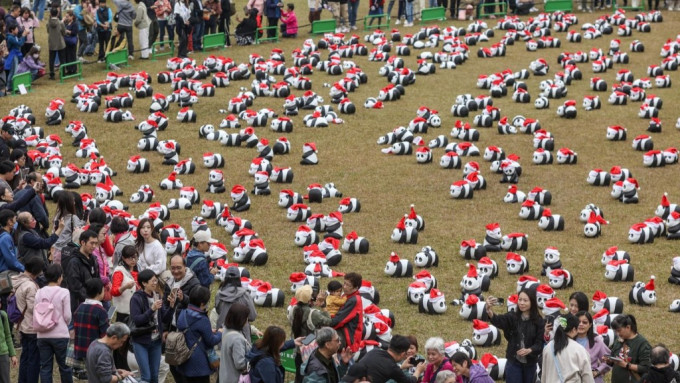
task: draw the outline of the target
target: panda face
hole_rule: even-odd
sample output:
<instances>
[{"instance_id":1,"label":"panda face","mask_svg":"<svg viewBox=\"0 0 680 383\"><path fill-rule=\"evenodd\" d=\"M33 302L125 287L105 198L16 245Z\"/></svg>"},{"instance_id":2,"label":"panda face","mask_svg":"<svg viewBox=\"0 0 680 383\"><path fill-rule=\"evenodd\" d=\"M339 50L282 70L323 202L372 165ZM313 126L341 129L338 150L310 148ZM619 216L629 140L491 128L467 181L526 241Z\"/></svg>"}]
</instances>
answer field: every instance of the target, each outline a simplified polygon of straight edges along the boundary
<instances>
[{"instance_id":1,"label":"panda face","mask_svg":"<svg viewBox=\"0 0 680 383\"><path fill-rule=\"evenodd\" d=\"M560 151L559 150L556 156L556 159L558 163L562 163L566 162L569 158L569 154L565 154Z\"/></svg>"},{"instance_id":2,"label":"panda face","mask_svg":"<svg viewBox=\"0 0 680 383\"><path fill-rule=\"evenodd\" d=\"M530 207L522 206L519 213L519 217L525 219L526 219L530 216L532 208ZM509 239L504 239L504 241L507 240Z\"/></svg>"},{"instance_id":3,"label":"panda face","mask_svg":"<svg viewBox=\"0 0 680 383\"><path fill-rule=\"evenodd\" d=\"M474 291L480 289L481 289L482 279L482 277L472 278L465 276L464 276L460 284L464 291Z\"/></svg>"},{"instance_id":4,"label":"panda face","mask_svg":"<svg viewBox=\"0 0 680 383\"><path fill-rule=\"evenodd\" d=\"M617 270L610 270L608 267L605 272L605 278L606 278L610 280L615 280L616 278Z\"/></svg>"},{"instance_id":5,"label":"panda face","mask_svg":"<svg viewBox=\"0 0 680 383\"><path fill-rule=\"evenodd\" d=\"M516 274L520 272L522 265L521 267L521 263L511 262L506 262L506 268L509 274Z\"/></svg>"},{"instance_id":6,"label":"panda face","mask_svg":"<svg viewBox=\"0 0 680 383\"><path fill-rule=\"evenodd\" d=\"M593 238L599 236L600 232L600 224L596 223L587 223L584 227L584 234L586 237Z\"/></svg>"},{"instance_id":7,"label":"panda face","mask_svg":"<svg viewBox=\"0 0 680 383\"><path fill-rule=\"evenodd\" d=\"M565 281L566 280L562 279L556 278L551 275L548 282L551 288L552 287L554 289L560 289L563 285Z\"/></svg>"},{"instance_id":8,"label":"panda face","mask_svg":"<svg viewBox=\"0 0 680 383\"><path fill-rule=\"evenodd\" d=\"M678 154L674 152L668 151L664 151L663 154L663 158L665 163L668 164L672 164L678 162Z\"/></svg>"},{"instance_id":9,"label":"panda face","mask_svg":"<svg viewBox=\"0 0 680 383\"><path fill-rule=\"evenodd\" d=\"M546 229L550 223L550 218L548 217L542 216L539 220L538 224L539 228L544 229Z\"/></svg>"},{"instance_id":10,"label":"panda face","mask_svg":"<svg viewBox=\"0 0 680 383\"><path fill-rule=\"evenodd\" d=\"M491 277L494 268L493 265L482 264L477 266L477 271L479 275Z\"/></svg>"},{"instance_id":11,"label":"panda face","mask_svg":"<svg viewBox=\"0 0 680 383\"><path fill-rule=\"evenodd\" d=\"M260 184L265 183L268 179L269 177L266 175L257 173L254 177L254 181L256 184Z\"/></svg>"},{"instance_id":12,"label":"panda face","mask_svg":"<svg viewBox=\"0 0 680 383\"><path fill-rule=\"evenodd\" d=\"M416 158L417 162L423 163L428 161L431 157L431 152L427 151L420 151L416 153Z\"/></svg>"},{"instance_id":13,"label":"panda face","mask_svg":"<svg viewBox=\"0 0 680 383\"><path fill-rule=\"evenodd\" d=\"M655 303L656 303L657 296L656 298L656 292L653 290L645 290L642 294L642 301L646 304L651 305Z\"/></svg>"}]
</instances>

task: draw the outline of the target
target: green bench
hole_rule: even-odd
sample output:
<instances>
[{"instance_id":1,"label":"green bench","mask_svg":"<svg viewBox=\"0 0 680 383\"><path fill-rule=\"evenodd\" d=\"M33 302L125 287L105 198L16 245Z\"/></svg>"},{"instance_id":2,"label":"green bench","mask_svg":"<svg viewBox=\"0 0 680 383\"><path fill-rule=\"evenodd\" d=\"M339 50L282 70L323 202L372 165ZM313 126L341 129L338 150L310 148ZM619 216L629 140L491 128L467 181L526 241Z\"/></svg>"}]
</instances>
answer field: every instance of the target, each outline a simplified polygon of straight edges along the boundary
<instances>
[{"instance_id":1,"label":"green bench","mask_svg":"<svg viewBox=\"0 0 680 383\"><path fill-rule=\"evenodd\" d=\"M32 90L32 75L30 71L26 72L17 75L15 74L12 78L12 94L16 95L20 94L19 87L20 85L24 85L28 93Z\"/></svg>"},{"instance_id":2,"label":"green bench","mask_svg":"<svg viewBox=\"0 0 680 383\"><path fill-rule=\"evenodd\" d=\"M326 19L324 20L318 20L312 22L312 34L335 33L336 25L336 19Z\"/></svg>"},{"instance_id":3,"label":"green bench","mask_svg":"<svg viewBox=\"0 0 680 383\"><path fill-rule=\"evenodd\" d=\"M614 0L613 5L614 9L620 9L638 11L642 11L646 10L645 0L636 0L638 3L637 7L632 5L632 0L627 1L628 5L622 5L623 1L618 0Z\"/></svg>"},{"instance_id":4,"label":"green bench","mask_svg":"<svg viewBox=\"0 0 680 383\"><path fill-rule=\"evenodd\" d=\"M170 41L160 41L153 43L151 51L152 51L151 58L154 62L155 61L157 57L169 56L173 57L174 56L175 48L174 42ZM162 45L163 46L167 45L170 48L166 51L161 53L157 53L157 48Z\"/></svg>"},{"instance_id":5,"label":"green bench","mask_svg":"<svg viewBox=\"0 0 680 383\"><path fill-rule=\"evenodd\" d=\"M258 31L258 33L256 39L256 44L260 44L263 42L278 42L279 40L279 27L277 26L271 26L267 27L261 27ZM271 37L266 37L267 33L266 32L268 31L273 31L275 36Z\"/></svg>"},{"instance_id":6,"label":"green bench","mask_svg":"<svg viewBox=\"0 0 680 383\"><path fill-rule=\"evenodd\" d=\"M555 12L559 11L566 12L573 12L573 5L572 0L547 0L544 6L544 12Z\"/></svg>"},{"instance_id":7,"label":"green bench","mask_svg":"<svg viewBox=\"0 0 680 383\"><path fill-rule=\"evenodd\" d=\"M431 21L442 21L446 20L445 12L446 14L446 8L442 7L436 7L434 8L423 9L421 12L421 24Z\"/></svg>"},{"instance_id":8,"label":"green bench","mask_svg":"<svg viewBox=\"0 0 680 383\"><path fill-rule=\"evenodd\" d=\"M507 15L508 5L506 1L500 1L502 2L490 3L480 3L477 10L478 18L481 18L491 16L503 16ZM489 7L493 7L494 11L486 13L486 9L487 5ZM499 11L496 11L496 7L500 9Z\"/></svg>"},{"instance_id":9,"label":"green bench","mask_svg":"<svg viewBox=\"0 0 680 383\"><path fill-rule=\"evenodd\" d=\"M75 61L73 62L61 64L59 69L60 79L60 83L63 83L65 79L78 77L76 78L81 79L83 78L82 73L82 62L80 61ZM67 68L72 66L76 66L76 72L72 74L65 75L64 73Z\"/></svg>"},{"instance_id":10,"label":"green bench","mask_svg":"<svg viewBox=\"0 0 680 383\"><path fill-rule=\"evenodd\" d=\"M113 66L111 65L120 66L128 66L128 53L126 49L114 52L109 52L106 54L105 61L106 64L105 69L108 70Z\"/></svg>"},{"instance_id":11,"label":"green bench","mask_svg":"<svg viewBox=\"0 0 680 383\"><path fill-rule=\"evenodd\" d=\"M223 48L226 43L226 37L224 33L217 33L213 34L203 35L203 51L206 51L206 49L215 48Z\"/></svg>"},{"instance_id":12,"label":"green bench","mask_svg":"<svg viewBox=\"0 0 680 383\"><path fill-rule=\"evenodd\" d=\"M378 15L367 15L364 19L364 30L377 29L388 29L390 25L390 18L385 14L380 14ZM370 25L373 20L377 21L377 24Z\"/></svg>"}]
</instances>

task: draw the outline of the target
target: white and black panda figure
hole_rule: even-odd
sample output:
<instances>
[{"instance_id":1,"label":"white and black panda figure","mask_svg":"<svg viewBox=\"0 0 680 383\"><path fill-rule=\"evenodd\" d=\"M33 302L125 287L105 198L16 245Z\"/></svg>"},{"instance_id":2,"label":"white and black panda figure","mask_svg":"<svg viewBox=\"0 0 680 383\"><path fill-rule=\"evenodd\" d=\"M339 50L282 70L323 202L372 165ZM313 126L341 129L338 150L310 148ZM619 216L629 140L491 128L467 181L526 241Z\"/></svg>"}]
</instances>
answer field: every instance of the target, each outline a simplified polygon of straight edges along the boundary
<instances>
[{"instance_id":1,"label":"white and black panda figure","mask_svg":"<svg viewBox=\"0 0 680 383\"><path fill-rule=\"evenodd\" d=\"M538 220L542 215L544 208L537 202L531 199L526 199L522 204L519 213L519 217L526 220ZM530 198L529 196L526 198Z\"/></svg>"},{"instance_id":2,"label":"white and black panda figure","mask_svg":"<svg viewBox=\"0 0 680 383\"><path fill-rule=\"evenodd\" d=\"M418 239L418 232L416 228L410 227L405 227L405 217L402 217L393 231L391 237L392 241L399 243L416 244Z\"/></svg>"},{"instance_id":3,"label":"white and black panda figure","mask_svg":"<svg viewBox=\"0 0 680 383\"><path fill-rule=\"evenodd\" d=\"M623 204L638 203L638 195L639 185L636 179L631 177L627 177L624 181L623 180L621 194Z\"/></svg>"},{"instance_id":4,"label":"white and black panda figure","mask_svg":"<svg viewBox=\"0 0 680 383\"><path fill-rule=\"evenodd\" d=\"M437 267L439 264L439 258L434 249L430 246L424 246L420 252L416 253L414 263L418 267L424 268L431 267Z\"/></svg>"},{"instance_id":5,"label":"white and black panda figure","mask_svg":"<svg viewBox=\"0 0 680 383\"><path fill-rule=\"evenodd\" d=\"M205 168L212 169L223 168L225 164L224 159L221 154L217 153L209 152L203 153L203 164Z\"/></svg>"},{"instance_id":6,"label":"white and black panda figure","mask_svg":"<svg viewBox=\"0 0 680 383\"><path fill-rule=\"evenodd\" d=\"M456 152L452 151L450 152L446 152L440 159L440 167L447 169L460 169L461 163L460 156Z\"/></svg>"},{"instance_id":7,"label":"white and black panda figure","mask_svg":"<svg viewBox=\"0 0 680 383\"><path fill-rule=\"evenodd\" d=\"M508 252L506 255L506 269L509 274L523 274L529 271L529 262L525 256L512 252Z\"/></svg>"},{"instance_id":8,"label":"white and black panda figure","mask_svg":"<svg viewBox=\"0 0 680 383\"><path fill-rule=\"evenodd\" d=\"M154 196L154 192L149 185L141 185L138 191L132 194L129 199L131 203L146 203L151 202Z\"/></svg>"},{"instance_id":9,"label":"white and black panda figure","mask_svg":"<svg viewBox=\"0 0 680 383\"><path fill-rule=\"evenodd\" d=\"M205 199L201 208L201 217L208 219L213 219L217 218L221 214L225 207L222 203L212 201Z\"/></svg>"},{"instance_id":10,"label":"white and black panda figure","mask_svg":"<svg viewBox=\"0 0 680 383\"><path fill-rule=\"evenodd\" d=\"M251 194L256 195L270 195L271 192L269 184L269 174L265 171L258 171L254 176L254 185Z\"/></svg>"},{"instance_id":11,"label":"white and black panda figure","mask_svg":"<svg viewBox=\"0 0 680 383\"><path fill-rule=\"evenodd\" d=\"M619 298L615 297L608 297L604 292L597 290L592 297L593 305L591 309L594 313L596 313L603 309L608 310L610 314L622 314L624 310L624 303Z\"/></svg>"},{"instance_id":12,"label":"white and black panda figure","mask_svg":"<svg viewBox=\"0 0 680 383\"><path fill-rule=\"evenodd\" d=\"M615 260L615 261L622 260L627 260L630 264L631 258L629 253L623 250L619 250L617 246L612 246L605 251L602 256L601 262L603 266L606 266L610 261Z\"/></svg>"},{"instance_id":13,"label":"white and black panda figure","mask_svg":"<svg viewBox=\"0 0 680 383\"><path fill-rule=\"evenodd\" d=\"M380 303L380 295L378 289L374 286L373 286L372 282L363 278L361 287L359 289L359 293L361 296L361 298L368 300L377 305Z\"/></svg>"},{"instance_id":14,"label":"white and black panda figure","mask_svg":"<svg viewBox=\"0 0 680 383\"><path fill-rule=\"evenodd\" d=\"M630 291L629 296L629 300L631 304L637 304L643 306L647 306L654 305L657 300L655 289L655 276L651 276L649 281L646 285L644 282L636 282Z\"/></svg>"},{"instance_id":15,"label":"white and black panda figure","mask_svg":"<svg viewBox=\"0 0 680 383\"><path fill-rule=\"evenodd\" d=\"M318 292L320 288L320 282L318 277L308 275L302 272L295 272L290 274L289 279L291 283L291 291L294 293L303 286L308 285L312 288L312 291Z\"/></svg>"},{"instance_id":16,"label":"white and black panda figure","mask_svg":"<svg viewBox=\"0 0 680 383\"><path fill-rule=\"evenodd\" d=\"M617 282L620 281L633 281L635 273L633 266L629 264L627 260L613 260L607 263L606 267L605 276L606 279Z\"/></svg>"},{"instance_id":17,"label":"white and black panda figure","mask_svg":"<svg viewBox=\"0 0 680 383\"><path fill-rule=\"evenodd\" d=\"M186 198L174 198L170 199L167 205L168 209L173 210L189 210L192 208L192 204L190 200Z\"/></svg>"},{"instance_id":18,"label":"white and black panda figure","mask_svg":"<svg viewBox=\"0 0 680 383\"><path fill-rule=\"evenodd\" d=\"M412 304L418 304L424 295L428 293L428 288L426 284L419 281L415 281L410 284L407 290L407 301Z\"/></svg>"},{"instance_id":19,"label":"white and black panda figure","mask_svg":"<svg viewBox=\"0 0 680 383\"><path fill-rule=\"evenodd\" d=\"M116 123L124 121L130 121L135 120L130 111L122 111L116 108L109 108L105 110L104 117L105 121L110 122L114 122ZM49 123L48 121L48 125L50 125Z\"/></svg>"},{"instance_id":20,"label":"white and black panda figure","mask_svg":"<svg viewBox=\"0 0 680 383\"><path fill-rule=\"evenodd\" d=\"M244 186L236 184L231 191L231 198L234 203L230 209L236 212L241 212L249 210L251 202L249 197Z\"/></svg>"},{"instance_id":21,"label":"white and black panda figure","mask_svg":"<svg viewBox=\"0 0 680 383\"><path fill-rule=\"evenodd\" d=\"M279 196L278 206L284 208L288 208L294 204L303 202L303 197L299 194L289 189L285 189L280 191Z\"/></svg>"},{"instance_id":22,"label":"white and black panda figure","mask_svg":"<svg viewBox=\"0 0 680 383\"><path fill-rule=\"evenodd\" d=\"M538 148L533 152L532 161L535 165L543 165L552 164L553 162L553 156L551 152L543 148Z\"/></svg>"},{"instance_id":23,"label":"white and black panda figure","mask_svg":"<svg viewBox=\"0 0 680 383\"><path fill-rule=\"evenodd\" d=\"M424 294L419 303L419 312L433 315L438 314L440 315L446 313L447 307L445 296L441 291L433 287L428 293Z\"/></svg>"},{"instance_id":24,"label":"white and black panda figure","mask_svg":"<svg viewBox=\"0 0 680 383\"><path fill-rule=\"evenodd\" d=\"M192 158L187 158L189 159L182 160L177 163L174 167L174 171L179 175L186 174L193 174L195 171L195 164L192 160Z\"/></svg>"},{"instance_id":25,"label":"white and black panda figure","mask_svg":"<svg viewBox=\"0 0 680 383\"><path fill-rule=\"evenodd\" d=\"M643 165L646 167L652 167L650 168L658 167L662 167L666 165L663 153L659 150L651 150L646 152L643 156Z\"/></svg>"},{"instance_id":26,"label":"white and black panda figure","mask_svg":"<svg viewBox=\"0 0 680 383\"><path fill-rule=\"evenodd\" d=\"M501 148L497 146L490 146L486 147L484 152L483 159L486 161L498 161L506 159L506 155L502 148Z\"/></svg>"},{"instance_id":27,"label":"white and black panda figure","mask_svg":"<svg viewBox=\"0 0 680 383\"><path fill-rule=\"evenodd\" d=\"M499 223L494 222L486 225L486 232L484 242L484 246L487 252L496 252L501 251L501 247L502 235Z\"/></svg>"},{"instance_id":28,"label":"white and black panda figure","mask_svg":"<svg viewBox=\"0 0 680 383\"><path fill-rule=\"evenodd\" d=\"M303 150L302 159L300 162L301 165L316 165L319 161L317 156L318 150L317 152L316 144L312 142L308 142L303 145Z\"/></svg>"},{"instance_id":29,"label":"white and black panda figure","mask_svg":"<svg viewBox=\"0 0 680 383\"><path fill-rule=\"evenodd\" d=\"M549 279L549 285L554 289L564 289L573 286L573 278L572 274L568 271L564 269L555 269L550 271L547 275Z\"/></svg>"},{"instance_id":30,"label":"white and black panda figure","mask_svg":"<svg viewBox=\"0 0 680 383\"><path fill-rule=\"evenodd\" d=\"M518 190L517 185L511 185L508 187L508 191L502 200L506 203L523 203L526 199L526 195L523 191Z\"/></svg>"},{"instance_id":31,"label":"white and black panda figure","mask_svg":"<svg viewBox=\"0 0 680 383\"><path fill-rule=\"evenodd\" d=\"M459 253L463 258L469 260L473 259L478 260L486 256L487 252L485 247L477 242L473 239L461 241Z\"/></svg>"},{"instance_id":32,"label":"white and black panda figure","mask_svg":"<svg viewBox=\"0 0 680 383\"><path fill-rule=\"evenodd\" d=\"M611 181L611 177L608 172L598 168L590 171L586 180L590 184L594 186L609 186Z\"/></svg>"},{"instance_id":33,"label":"white and black panda figure","mask_svg":"<svg viewBox=\"0 0 680 383\"><path fill-rule=\"evenodd\" d=\"M488 291L490 284L490 278L485 275L479 275L476 266L469 263L465 265L468 267L468 272L462 278L460 283L462 298L459 303L462 303L468 295L476 295L483 299L482 294L483 291Z\"/></svg>"},{"instance_id":34,"label":"white and black panda figure","mask_svg":"<svg viewBox=\"0 0 680 383\"><path fill-rule=\"evenodd\" d=\"M486 310L486 303L482 300L480 300L478 296L473 294L469 294L466 298L459 311L459 316L465 320L470 321L477 320L488 321L488 314Z\"/></svg>"},{"instance_id":35,"label":"white and black panda figure","mask_svg":"<svg viewBox=\"0 0 680 383\"><path fill-rule=\"evenodd\" d=\"M150 164L148 160L138 155L130 157L127 164L127 171L133 173L144 173L149 172L150 168Z\"/></svg>"},{"instance_id":36,"label":"white and black panda figure","mask_svg":"<svg viewBox=\"0 0 680 383\"><path fill-rule=\"evenodd\" d=\"M270 283L266 282L257 288L253 294L253 303L258 306L263 307L283 307L285 298L284 292L277 288L273 288Z\"/></svg>"},{"instance_id":37,"label":"white and black panda figure","mask_svg":"<svg viewBox=\"0 0 680 383\"><path fill-rule=\"evenodd\" d=\"M490 347L500 345L501 339L499 331L496 327L478 319L473 319L473 333L472 342L475 346L484 347Z\"/></svg>"},{"instance_id":38,"label":"white and black panda figure","mask_svg":"<svg viewBox=\"0 0 680 383\"><path fill-rule=\"evenodd\" d=\"M614 126L608 126L606 136L608 140L613 141L625 141L627 138L627 129L621 126L616 125Z\"/></svg>"},{"instance_id":39,"label":"white and black panda figure","mask_svg":"<svg viewBox=\"0 0 680 383\"><path fill-rule=\"evenodd\" d=\"M680 213L674 210L668 217L665 222L667 231L666 234L666 238L669 240L675 240L680 239Z\"/></svg>"},{"instance_id":40,"label":"white and black panda figure","mask_svg":"<svg viewBox=\"0 0 680 383\"><path fill-rule=\"evenodd\" d=\"M177 118L178 121L182 123L195 122L197 117L195 111L189 107L184 107L178 111Z\"/></svg>"},{"instance_id":41,"label":"white and black panda figure","mask_svg":"<svg viewBox=\"0 0 680 383\"><path fill-rule=\"evenodd\" d=\"M631 226L629 230L628 238L629 242L637 244L645 244L654 242L654 236L650 228L647 224L643 223L638 223Z\"/></svg>"},{"instance_id":42,"label":"white and black panda figure","mask_svg":"<svg viewBox=\"0 0 680 383\"><path fill-rule=\"evenodd\" d=\"M667 88L671 87L671 80L670 75L666 74L667 75L656 76L655 79L655 84L657 88Z\"/></svg>"},{"instance_id":43,"label":"white and black panda figure","mask_svg":"<svg viewBox=\"0 0 680 383\"><path fill-rule=\"evenodd\" d=\"M344 214L354 212L361 212L361 204L359 200L355 198L346 197L341 199L338 209L338 211Z\"/></svg>"},{"instance_id":44,"label":"white and black panda figure","mask_svg":"<svg viewBox=\"0 0 680 383\"><path fill-rule=\"evenodd\" d=\"M557 151L556 160L557 164L568 164L572 165L577 163L578 155L579 154L568 148L562 148Z\"/></svg>"},{"instance_id":45,"label":"white and black panda figure","mask_svg":"<svg viewBox=\"0 0 680 383\"><path fill-rule=\"evenodd\" d=\"M233 114L229 114L222 120L219 126L220 128L224 128L235 129L241 128L241 125L239 121L237 116Z\"/></svg>"},{"instance_id":46,"label":"white and black panda figure","mask_svg":"<svg viewBox=\"0 0 680 383\"><path fill-rule=\"evenodd\" d=\"M311 209L307 205L303 204L294 204L287 208L287 214L286 216L289 221L296 222L306 222L307 218L311 215Z\"/></svg>"},{"instance_id":47,"label":"white and black panda figure","mask_svg":"<svg viewBox=\"0 0 680 383\"><path fill-rule=\"evenodd\" d=\"M547 231L564 231L564 218L560 215L552 215L550 208L545 208L540 219L539 218L538 227L541 229Z\"/></svg>"},{"instance_id":48,"label":"white and black panda figure","mask_svg":"<svg viewBox=\"0 0 680 383\"><path fill-rule=\"evenodd\" d=\"M224 175L222 170L216 169L212 169L209 173L208 181L208 185L206 189L207 192L215 194L220 194L226 192L226 189L224 183Z\"/></svg>"},{"instance_id":49,"label":"white and black panda figure","mask_svg":"<svg viewBox=\"0 0 680 383\"><path fill-rule=\"evenodd\" d=\"M562 105L557 108L556 112L559 117L569 119L573 119L577 117L577 113L576 102L575 100L567 100Z\"/></svg>"},{"instance_id":50,"label":"white and black panda figure","mask_svg":"<svg viewBox=\"0 0 680 383\"><path fill-rule=\"evenodd\" d=\"M457 199L469 199L473 198L473 189L471 184L466 180L460 180L452 183L450 190L450 194L452 198Z\"/></svg>"},{"instance_id":51,"label":"white and black panda figure","mask_svg":"<svg viewBox=\"0 0 680 383\"><path fill-rule=\"evenodd\" d=\"M345 237L342 246L342 250L354 254L367 254L369 250L369 243L367 239L359 236L354 230Z\"/></svg>"},{"instance_id":52,"label":"white and black panda figure","mask_svg":"<svg viewBox=\"0 0 680 383\"><path fill-rule=\"evenodd\" d=\"M385 274L391 277L411 277L413 274L413 266L409 260L405 259L400 259L396 253L392 252L384 270Z\"/></svg>"},{"instance_id":53,"label":"white and black panda figure","mask_svg":"<svg viewBox=\"0 0 680 383\"><path fill-rule=\"evenodd\" d=\"M670 147L662 151L664 161L666 165L668 165L677 164L679 159L678 149L674 147Z\"/></svg>"},{"instance_id":54,"label":"white and black panda figure","mask_svg":"<svg viewBox=\"0 0 680 383\"><path fill-rule=\"evenodd\" d=\"M293 131L293 121L289 117L283 116L275 118L270 122L270 127L273 131L281 133L289 133Z\"/></svg>"},{"instance_id":55,"label":"white and black panda figure","mask_svg":"<svg viewBox=\"0 0 680 383\"><path fill-rule=\"evenodd\" d=\"M584 235L588 238L595 238L601 236L601 225L605 225L610 223L603 218L594 211L590 211L588 219L584 227Z\"/></svg>"},{"instance_id":56,"label":"white and black panda figure","mask_svg":"<svg viewBox=\"0 0 680 383\"><path fill-rule=\"evenodd\" d=\"M486 369L490 377L495 381L505 381L505 370L507 363L507 359L503 358L499 358L489 353L481 355L480 361L481 365ZM579 36L579 43L580 41L580 34ZM571 42L577 42L576 40Z\"/></svg>"},{"instance_id":57,"label":"white and black panda figure","mask_svg":"<svg viewBox=\"0 0 680 383\"><path fill-rule=\"evenodd\" d=\"M510 183L515 184L519 182L519 175L517 171L517 167L512 164L511 162L503 161L500 166L503 173L502 177L500 181L502 183Z\"/></svg>"},{"instance_id":58,"label":"white and black panda figure","mask_svg":"<svg viewBox=\"0 0 680 383\"><path fill-rule=\"evenodd\" d=\"M168 255L179 255L184 254L188 251L191 246L189 241L183 238L179 237L170 237L167 238L164 246L165 250Z\"/></svg>"},{"instance_id":59,"label":"white and black panda figure","mask_svg":"<svg viewBox=\"0 0 680 383\"><path fill-rule=\"evenodd\" d=\"M601 102L599 96L595 95L585 95L583 101L582 105L585 111L590 111L602 108L601 107Z\"/></svg>"},{"instance_id":60,"label":"white and black panda figure","mask_svg":"<svg viewBox=\"0 0 680 383\"><path fill-rule=\"evenodd\" d=\"M326 233L324 237L327 238L331 237L337 240L337 244L336 248L339 248L339 241L343 239L343 214L337 211L333 211L324 217L324 221L325 229Z\"/></svg>"}]
</instances>

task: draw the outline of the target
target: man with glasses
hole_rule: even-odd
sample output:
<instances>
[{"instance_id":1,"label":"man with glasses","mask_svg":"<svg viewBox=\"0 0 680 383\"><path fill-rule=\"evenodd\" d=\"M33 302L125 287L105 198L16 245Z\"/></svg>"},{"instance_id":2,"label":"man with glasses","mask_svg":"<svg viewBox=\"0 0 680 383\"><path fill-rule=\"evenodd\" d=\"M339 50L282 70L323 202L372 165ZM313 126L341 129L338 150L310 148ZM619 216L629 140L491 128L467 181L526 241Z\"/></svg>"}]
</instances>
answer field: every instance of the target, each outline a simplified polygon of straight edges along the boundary
<instances>
[{"instance_id":1,"label":"man with glasses","mask_svg":"<svg viewBox=\"0 0 680 383\"><path fill-rule=\"evenodd\" d=\"M316 331L316 341L318 345L317 349L301 367L301 373L304 377L303 381L333 383L337 383L345 374L348 368L348 364L352 356L352 352L349 348L345 348L340 354L340 363L336 363L333 357L340 348L340 339L336 331L330 327L323 327Z\"/></svg>"},{"instance_id":2,"label":"man with glasses","mask_svg":"<svg viewBox=\"0 0 680 383\"><path fill-rule=\"evenodd\" d=\"M18 229L17 241L18 257L24 264L32 258L42 258L47 267L47 252L56 242L64 227L63 219L59 221L58 227L50 237L44 239L36 230L37 221L30 212L20 212L17 219L18 224L17 231Z\"/></svg>"}]
</instances>

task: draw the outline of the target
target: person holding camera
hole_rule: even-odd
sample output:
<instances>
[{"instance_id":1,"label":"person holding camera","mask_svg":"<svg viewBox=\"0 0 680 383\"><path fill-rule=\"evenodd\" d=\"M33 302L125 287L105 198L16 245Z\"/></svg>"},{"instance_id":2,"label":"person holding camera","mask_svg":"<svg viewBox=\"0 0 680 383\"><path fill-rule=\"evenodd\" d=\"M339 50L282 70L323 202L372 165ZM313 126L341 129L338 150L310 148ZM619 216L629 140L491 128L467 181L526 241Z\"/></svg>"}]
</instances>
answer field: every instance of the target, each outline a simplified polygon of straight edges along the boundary
<instances>
[{"instance_id":1,"label":"person holding camera","mask_svg":"<svg viewBox=\"0 0 680 383\"><path fill-rule=\"evenodd\" d=\"M411 376L415 373L417 365L425 361L425 357L419 354L418 353L418 342L416 337L412 335L409 335L405 337L409 340L410 346L406 354L406 358L404 360L400 365L400 367L407 376Z\"/></svg>"},{"instance_id":2,"label":"person holding camera","mask_svg":"<svg viewBox=\"0 0 680 383\"><path fill-rule=\"evenodd\" d=\"M490 296L486 299L486 310L492 324L504 332L504 336L508 343L506 351L507 364L505 374L507 381L522 383L534 383L538 358L542 354L544 343L543 339L544 323L538 309L535 291L524 289L518 293L517 310L500 315L496 315L493 311L493 306L500 302L497 298Z\"/></svg>"},{"instance_id":3,"label":"person holding camera","mask_svg":"<svg viewBox=\"0 0 680 383\"><path fill-rule=\"evenodd\" d=\"M300 369L300 374L304 376L302 382L307 383L324 383L339 382L347 371L352 354L351 350L348 348L343 349L339 355L339 363L336 363L333 357L340 350L340 340L336 330L330 327L322 327L316 331L316 340L318 347L315 352L310 355L308 360L304 363Z\"/></svg>"}]
</instances>

